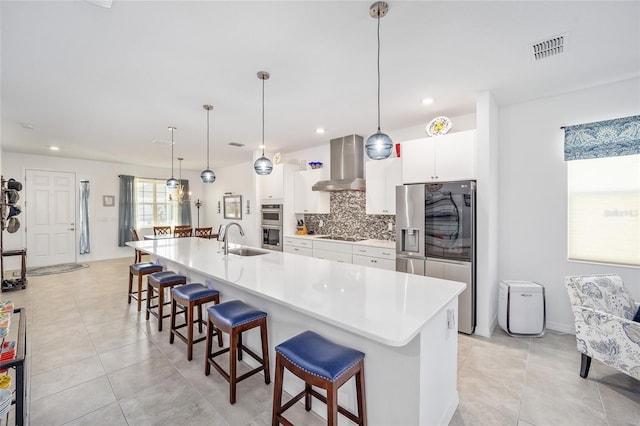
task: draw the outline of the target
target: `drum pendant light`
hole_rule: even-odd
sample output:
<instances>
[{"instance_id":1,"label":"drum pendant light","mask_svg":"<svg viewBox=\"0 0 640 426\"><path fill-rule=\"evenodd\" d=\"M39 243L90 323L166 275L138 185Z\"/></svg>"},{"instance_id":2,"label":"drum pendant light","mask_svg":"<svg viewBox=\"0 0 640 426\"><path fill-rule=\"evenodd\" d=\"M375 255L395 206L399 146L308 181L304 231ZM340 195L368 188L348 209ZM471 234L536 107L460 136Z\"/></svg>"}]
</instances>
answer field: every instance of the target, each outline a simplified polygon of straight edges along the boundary
<instances>
[{"instance_id":1,"label":"drum pendant light","mask_svg":"<svg viewBox=\"0 0 640 426\"><path fill-rule=\"evenodd\" d=\"M216 178L214 171L210 169L209 160L210 160L209 145L209 114L213 107L212 105L203 105L203 107L207 112L207 168L201 172L201 179L203 183L211 183L215 182Z\"/></svg>"},{"instance_id":2,"label":"drum pendant light","mask_svg":"<svg viewBox=\"0 0 640 426\"><path fill-rule=\"evenodd\" d=\"M171 178L166 181L166 186L170 189L174 189L178 187L178 180L174 178L173 158L174 154L174 132L177 128L173 126L168 127L168 128L171 132Z\"/></svg>"},{"instance_id":3,"label":"drum pendant light","mask_svg":"<svg viewBox=\"0 0 640 426\"><path fill-rule=\"evenodd\" d=\"M264 150L265 145L264 140L264 81L270 78L270 73L263 71L257 72L257 77L262 80L262 156L254 162L254 166L255 172L259 175L269 175L272 171L273 167L272 163L269 159L265 157Z\"/></svg>"},{"instance_id":4,"label":"drum pendant light","mask_svg":"<svg viewBox=\"0 0 640 426\"><path fill-rule=\"evenodd\" d=\"M368 157L374 160L379 160L389 158L393 148L393 143L390 137L386 134L381 132L380 123L380 18L386 16L388 9L388 4L380 1L370 5L369 15L373 18L377 19L377 83L377 97L378 125L377 132L370 136L365 143L365 149Z\"/></svg>"}]
</instances>

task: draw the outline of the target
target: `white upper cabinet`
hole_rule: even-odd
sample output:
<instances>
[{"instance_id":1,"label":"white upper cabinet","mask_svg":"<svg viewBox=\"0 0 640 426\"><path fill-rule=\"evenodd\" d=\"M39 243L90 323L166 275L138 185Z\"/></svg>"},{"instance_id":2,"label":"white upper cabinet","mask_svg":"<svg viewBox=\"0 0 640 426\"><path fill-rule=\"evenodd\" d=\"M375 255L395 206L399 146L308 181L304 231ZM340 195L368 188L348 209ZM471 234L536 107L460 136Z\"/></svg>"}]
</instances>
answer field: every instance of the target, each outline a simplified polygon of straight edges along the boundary
<instances>
[{"instance_id":1,"label":"white upper cabinet","mask_svg":"<svg viewBox=\"0 0 640 426\"><path fill-rule=\"evenodd\" d=\"M390 215L394 215L396 211L395 200L395 187L402 184L401 167L401 163L400 158L391 158L386 160L370 161L366 161L366 214Z\"/></svg>"},{"instance_id":2,"label":"white upper cabinet","mask_svg":"<svg viewBox=\"0 0 640 426\"><path fill-rule=\"evenodd\" d=\"M401 142L402 170L402 184L438 181L449 181L475 179L476 175L476 130L452 133L446 135Z\"/></svg>"},{"instance_id":3,"label":"white upper cabinet","mask_svg":"<svg viewBox=\"0 0 640 426\"><path fill-rule=\"evenodd\" d=\"M298 170L297 166L286 164L278 164L273 166L272 172L268 175L257 175L256 177L259 190L259 196L262 202L275 201L273 202L283 203L285 198L289 201L289 198L294 195L289 193L290 190L287 188L293 185L287 185L287 179L291 179L294 172Z\"/></svg>"},{"instance_id":4,"label":"white upper cabinet","mask_svg":"<svg viewBox=\"0 0 640 426\"><path fill-rule=\"evenodd\" d=\"M312 191L312 187L317 181L329 179L329 172L327 168L319 168L321 169L304 170L294 173L294 212L301 214L309 213L322 214L327 214L330 212L329 193L322 191Z\"/></svg>"}]
</instances>

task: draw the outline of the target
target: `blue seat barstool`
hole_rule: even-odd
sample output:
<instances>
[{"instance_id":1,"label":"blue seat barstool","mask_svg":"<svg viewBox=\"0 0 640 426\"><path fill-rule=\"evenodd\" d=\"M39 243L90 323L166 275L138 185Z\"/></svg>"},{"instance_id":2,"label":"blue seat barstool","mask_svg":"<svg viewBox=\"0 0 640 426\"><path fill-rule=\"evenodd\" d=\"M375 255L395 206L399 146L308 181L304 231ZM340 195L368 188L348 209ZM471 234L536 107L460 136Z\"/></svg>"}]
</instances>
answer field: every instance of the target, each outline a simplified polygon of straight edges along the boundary
<instances>
[{"instance_id":1,"label":"blue seat barstool","mask_svg":"<svg viewBox=\"0 0 640 426\"><path fill-rule=\"evenodd\" d=\"M162 266L151 262L141 262L130 265L128 289L128 302L130 305L132 297L137 300L137 309L139 313L141 311L141 307L143 287L142 286L143 276L164 270ZM137 274L138 280L137 294L133 292L133 276Z\"/></svg>"},{"instance_id":2,"label":"blue seat barstool","mask_svg":"<svg viewBox=\"0 0 640 426\"><path fill-rule=\"evenodd\" d=\"M187 357L190 362L192 359L193 345L206 339L205 335L194 340L194 326L197 322L199 331L202 334L202 326L205 322L202 318L202 305L210 302L219 303L219 291L210 288L200 283L192 283L171 288L172 300L170 319L171 323L170 332L170 344L174 343L174 336L178 336L183 341L187 344ZM176 315L185 312L185 323L180 325L176 325ZM178 330L183 327L187 327L187 335L182 334ZM194 321L194 309L196 306L198 310L198 319ZM183 310L177 313L177 305L180 304Z\"/></svg>"},{"instance_id":3,"label":"blue seat barstool","mask_svg":"<svg viewBox=\"0 0 640 426\"><path fill-rule=\"evenodd\" d=\"M209 376L211 365L230 383L230 403L234 404L236 400L236 387L237 383L263 370L265 383L270 384L269 361L267 330L267 313L259 310L239 300L232 300L208 308L207 346L206 351L205 375ZM262 347L262 358L242 344L242 333L256 327L260 327ZM242 375L237 378L237 361L242 360L242 351L245 352L261 364L261 365ZM230 335L230 346L212 354L213 344L213 335L218 332L218 345L222 346L220 330ZM229 351L229 374L216 362L214 358Z\"/></svg>"},{"instance_id":4,"label":"blue seat barstool","mask_svg":"<svg viewBox=\"0 0 640 426\"><path fill-rule=\"evenodd\" d=\"M303 397L305 397L305 410L311 411L312 395L326 403L328 426L334 426L338 425L338 412L359 425L363 426L367 424L366 413L364 375L364 353L335 343L311 331L306 331L276 346L276 365L274 393L272 415L272 425L286 424L291 425L290 421L283 417L283 413ZM357 415L338 405L338 389L355 375L357 399ZM305 389L282 406L283 377L285 368L305 382ZM326 390L326 397L313 389L313 385Z\"/></svg>"},{"instance_id":5,"label":"blue seat barstool","mask_svg":"<svg viewBox=\"0 0 640 426\"><path fill-rule=\"evenodd\" d=\"M170 314L163 315L163 307L172 303L169 301L165 302L165 289L173 287L177 285L186 284L187 278L172 271L163 271L150 274L147 279L146 314L146 320L148 321L151 314L158 318L158 331L162 331L163 323L163 319L169 317ZM158 302L156 305L152 305L152 300L158 298ZM157 307L157 311L152 310Z\"/></svg>"}]
</instances>

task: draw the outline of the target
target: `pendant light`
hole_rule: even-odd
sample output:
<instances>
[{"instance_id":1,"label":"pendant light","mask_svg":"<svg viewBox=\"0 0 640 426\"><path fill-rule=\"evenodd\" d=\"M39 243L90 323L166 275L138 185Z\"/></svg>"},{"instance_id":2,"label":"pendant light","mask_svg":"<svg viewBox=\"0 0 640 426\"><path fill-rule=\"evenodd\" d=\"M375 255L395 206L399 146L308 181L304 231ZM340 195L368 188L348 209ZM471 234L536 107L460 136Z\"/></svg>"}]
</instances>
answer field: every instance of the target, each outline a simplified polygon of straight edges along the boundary
<instances>
[{"instance_id":1,"label":"pendant light","mask_svg":"<svg viewBox=\"0 0 640 426\"><path fill-rule=\"evenodd\" d=\"M210 169L209 162L210 157L209 150L209 114L213 107L212 105L203 105L203 107L207 112L207 166L206 170L202 171L201 175L201 179L203 183L211 183L215 182L216 178L214 171Z\"/></svg>"},{"instance_id":2,"label":"pendant light","mask_svg":"<svg viewBox=\"0 0 640 426\"><path fill-rule=\"evenodd\" d=\"M178 182L174 177L173 159L174 153L174 132L177 128L173 126L168 127L168 128L171 132L171 170L172 170L171 174L171 178L166 181L166 186L170 189L174 189L178 187Z\"/></svg>"},{"instance_id":3,"label":"pendant light","mask_svg":"<svg viewBox=\"0 0 640 426\"><path fill-rule=\"evenodd\" d=\"M371 5L369 12L371 17L377 19L377 42L378 46L377 53L377 83L378 81L377 92L378 125L377 132L368 138L365 144L365 149L368 157L374 160L381 160L389 157L393 148L393 143L390 137L386 134L381 132L380 123L380 18L386 16L388 9L388 4L380 1Z\"/></svg>"},{"instance_id":4,"label":"pendant light","mask_svg":"<svg viewBox=\"0 0 640 426\"><path fill-rule=\"evenodd\" d=\"M269 175L272 171L273 167L272 163L269 159L265 157L264 150L265 145L264 140L264 81L270 78L270 73L263 71L257 72L257 77L262 80L262 156L254 162L254 166L255 172L259 175Z\"/></svg>"}]
</instances>

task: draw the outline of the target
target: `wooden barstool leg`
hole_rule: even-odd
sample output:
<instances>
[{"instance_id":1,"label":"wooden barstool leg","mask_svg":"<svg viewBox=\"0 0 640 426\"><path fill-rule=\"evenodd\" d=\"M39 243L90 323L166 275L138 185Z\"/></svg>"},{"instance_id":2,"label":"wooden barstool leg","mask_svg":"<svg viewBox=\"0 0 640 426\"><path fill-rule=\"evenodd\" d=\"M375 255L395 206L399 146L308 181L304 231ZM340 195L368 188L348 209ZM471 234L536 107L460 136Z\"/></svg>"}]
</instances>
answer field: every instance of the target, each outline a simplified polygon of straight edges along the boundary
<instances>
[{"instance_id":1,"label":"wooden barstool leg","mask_svg":"<svg viewBox=\"0 0 640 426\"><path fill-rule=\"evenodd\" d=\"M328 426L337 426L338 424L337 392L337 388L333 383L329 383L327 390L327 414Z\"/></svg>"},{"instance_id":2,"label":"wooden barstool leg","mask_svg":"<svg viewBox=\"0 0 640 426\"><path fill-rule=\"evenodd\" d=\"M284 371L284 367L281 362L281 359L279 354L276 355L275 376L274 395L273 399L272 416L272 426L277 426L280 424L279 419L280 411L282 404L283 380Z\"/></svg>"},{"instance_id":3,"label":"wooden barstool leg","mask_svg":"<svg viewBox=\"0 0 640 426\"><path fill-rule=\"evenodd\" d=\"M158 331L162 331L163 319L163 314L164 296L165 288L161 285L159 285L158 292ZM148 290L147 298L149 299L150 295L150 294L154 294L152 289Z\"/></svg>"},{"instance_id":4,"label":"wooden barstool leg","mask_svg":"<svg viewBox=\"0 0 640 426\"><path fill-rule=\"evenodd\" d=\"M171 306L170 323L170 344L173 344L174 340L174 333L176 318L176 308L177 304L175 300L175 299L172 298Z\"/></svg>"},{"instance_id":5,"label":"wooden barstool leg","mask_svg":"<svg viewBox=\"0 0 640 426\"><path fill-rule=\"evenodd\" d=\"M213 338L213 323L208 319L207 326L206 351L205 352L205 374L207 377L210 373L210 364L208 360L212 352L213 342L212 344Z\"/></svg>"},{"instance_id":6,"label":"wooden barstool leg","mask_svg":"<svg viewBox=\"0 0 640 426\"><path fill-rule=\"evenodd\" d=\"M311 390L312 392L312 387L309 383L305 383L305 410L309 412L312 408L312 397Z\"/></svg>"},{"instance_id":7,"label":"wooden barstool leg","mask_svg":"<svg viewBox=\"0 0 640 426\"><path fill-rule=\"evenodd\" d=\"M133 288L133 275L130 271L129 274L128 293L128 304L132 303L131 302L131 296Z\"/></svg>"},{"instance_id":8,"label":"wooden barstool leg","mask_svg":"<svg viewBox=\"0 0 640 426\"><path fill-rule=\"evenodd\" d=\"M242 361L242 349L243 345L242 340L242 332L240 332L236 334L238 338L237 341L238 342L237 359L240 361Z\"/></svg>"},{"instance_id":9,"label":"wooden barstool leg","mask_svg":"<svg viewBox=\"0 0 640 426\"><path fill-rule=\"evenodd\" d=\"M153 289L150 283L147 283L147 287L146 306L146 310L145 319L148 321L150 319L151 301L153 293Z\"/></svg>"},{"instance_id":10,"label":"wooden barstool leg","mask_svg":"<svg viewBox=\"0 0 640 426\"><path fill-rule=\"evenodd\" d=\"M138 293L137 304L138 312L142 311L141 310L142 298L142 287L143 275L142 273L138 273Z\"/></svg>"},{"instance_id":11,"label":"wooden barstool leg","mask_svg":"<svg viewBox=\"0 0 640 426\"><path fill-rule=\"evenodd\" d=\"M232 328L230 336L230 351L229 355L230 365L229 379L230 387L230 404L234 404L236 400L236 369L237 363L236 358L238 350L238 344L239 336L241 339L241 334Z\"/></svg>"},{"instance_id":12,"label":"wooden barstool leg","mask_svg":"<svg viewBox=\"0 0 640 426\"><path fill-rule=\"evenodd\" d=\"M260 326L261 334L262 348L263 368L264 374L265 384L269 384L270 382L269 350L267 333L267 329L266 318L265 318Z\"/></svg>"},{"instance_id":13,"label":"wooden barstool leg","mask_svg":"<svg viewBox=\"0 0 640 426\"><path fill-rule=\"evenodd\" d=\"M192 360L193 338L193 332L194 332L193 328L194 322L193 324L194 312L194 303L189 301L188 305L187 320L188 333L187 352L187 357L190 362ZM185 309L187 308L185 305Z\"/></svg>"},{"instance_id":14,"label":"wooden barstool leg","mask_svg":"<svg viewBox=\"0 0 640 426\"><path fill-rule=\"evenodd\" d=\"M203 332L202 327L202 304L199 303L197 306L198 312L198 329L200 334Z\"/></svg>"},{"instance_id":15,"label":"wooden barstool leg","mask_svg":"<svg viewBox=\"0 0 640 426\"><path fill-rule=\"evenodd\" d=\"M358 373L357 372L355 377L356 383L357 399L359 424L361 426L367 425L366 413L365 390L364 376L363 365Z\"/></svg>"}]
</instances>

